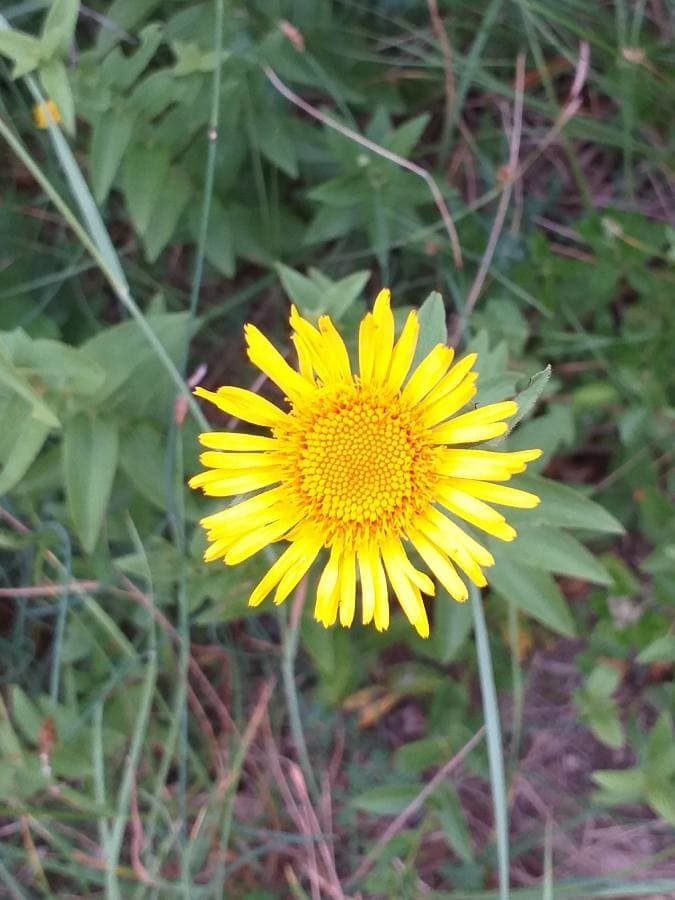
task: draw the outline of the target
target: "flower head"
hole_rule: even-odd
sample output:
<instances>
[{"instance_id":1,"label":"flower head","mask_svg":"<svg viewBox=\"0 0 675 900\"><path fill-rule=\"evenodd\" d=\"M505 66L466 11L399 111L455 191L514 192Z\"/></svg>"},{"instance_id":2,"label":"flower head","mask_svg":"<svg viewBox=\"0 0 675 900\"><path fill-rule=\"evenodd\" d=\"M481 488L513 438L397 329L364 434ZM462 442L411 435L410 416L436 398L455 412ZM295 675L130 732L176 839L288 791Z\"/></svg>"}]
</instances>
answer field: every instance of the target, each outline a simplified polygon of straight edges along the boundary
<instances>
[{"instance_id":1,"label":"flower head","mask_svg":"<svg viewBox=\"0 0 675 900\"><path fill-rule=\"evenodd\" d=\"M494 403L457 415L476 394L475 353L455 362L453 349L438 343L411 372L419 331L417 312L410 313L396 341L389 291L383 290L360 324L358 346L359 373L354 375L345 344L328 316L321 316L316 328L292 307L290 321L299 366L295 370L253 324L245 328L249 359L283 391L288 407L283 410L255 393L236 387L194 391L226 413L264 429L265 433L207 432L199 437L206 450L200 458L206 470L190 479L190 486L214 497L254 495L201 520L210 542L204 558L236 565L269 544L282 540L288 544L250 595L249 605L258 606L273 590L276 604L287 598L325 547L328 556L318 582L314 615L324 626L353 624L359 582L362 622L383 630L389 625L389 584L411 623L423 637L430 633L422 593L433 595L436 587L429 575L415 566L408 553L412 549L453 598L463 602L469 594L460 571L479 587L487 584L482 569L495 563L491 554L460 525L464 521L493 536L509 542L517 533L489 503L524 508L537 506L537 496L502 484L542 454L540 450L509 452L464 448L504 434L509 429L505 421L518 410L515 401Z\"/></svg>"},{"instance_id":2,"label":"flower head","mask_svg":"<svg viewBox=\"0 0 675 900\"><path fill-rule=\"evenodd\" d=\"M48 128L50 123L59 124L62 120L60 112L56 104L50 99L34 105L33 110L33 118L35 126L39 129L44 130Z\"/></svg>"}]
</instances>

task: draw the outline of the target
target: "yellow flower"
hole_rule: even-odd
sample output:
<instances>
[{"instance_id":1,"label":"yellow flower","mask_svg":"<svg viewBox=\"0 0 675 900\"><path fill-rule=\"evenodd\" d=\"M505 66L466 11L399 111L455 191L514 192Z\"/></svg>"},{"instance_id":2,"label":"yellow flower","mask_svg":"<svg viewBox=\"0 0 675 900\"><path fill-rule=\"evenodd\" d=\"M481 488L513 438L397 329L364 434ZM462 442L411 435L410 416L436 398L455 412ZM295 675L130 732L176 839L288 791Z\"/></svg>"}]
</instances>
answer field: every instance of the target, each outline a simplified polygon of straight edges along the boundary
<instances>
[{"instance_id":1,"label":"yellow flower","mask_svg":"<svg viewBox=\"0 0 675 900\"><path fill-rule=\"evenodd\" d=\"M286 411L247 389L226 386L214 392L198 387L195 392L228 414L265 429L266 435L207 431L199 439L208 450L199 457L206 470L190 479L190 485L215 498L258 493L201 520L210 543L204 558L236 565L275 541L289 543L252 592L248 603L256 607L274 590L275 604L287 598L325 547L329 554L318 582L314 616L328 628L338 618L344 627L353 624L359 582L362 620L382 630L389 626L389 582L409 620L424 638L430 627L421 593L434 595L434 581L412 563L407 551L412 548L454 599L464 602L469 594L458 569L479 587L487 584L482 568L494 564L492 554L457 523L457 518L507 542L517 533L489 503L531 509L540 502L536 495L501 484L542 454L540 450L502 452L462 447L503 435L518 406L514 401L497 402L456 415L475 396L477 375L472 369L477 354L469 354L453 365L454 350L438 343L410 374L420 328L416 311L410 313L397 341L388 290L381 291L360 325L358 345L359 375L353 374L346 346L328 315L319 317L318 329L291 308L292 339L299 359L296 371L253 324L245 327L249 359L281 389L289 405Z\"/></svg>"},{"instance_id":2,"label":"yellow flower","mask_svg":"<svg viewBox=\"0 0 675 900\"><path fill-rule=\"evenodd\" d=\"M51 120L54 124L59 124L62 120L60 112L56 104L50 99L33 106L33 118L35 126L39 129L48 129Z\"/></svg>"}]
</instances>

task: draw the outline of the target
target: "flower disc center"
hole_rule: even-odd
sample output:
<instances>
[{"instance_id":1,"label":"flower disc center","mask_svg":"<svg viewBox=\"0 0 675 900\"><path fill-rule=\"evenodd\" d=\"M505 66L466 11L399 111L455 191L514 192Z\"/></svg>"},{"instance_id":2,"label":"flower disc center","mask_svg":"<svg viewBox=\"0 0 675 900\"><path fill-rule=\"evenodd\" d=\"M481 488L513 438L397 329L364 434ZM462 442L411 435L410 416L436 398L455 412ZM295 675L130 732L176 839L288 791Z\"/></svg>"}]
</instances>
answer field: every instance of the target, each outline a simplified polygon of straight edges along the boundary
<instances>
[{"instance_id":1,"label":"flower disc center","mask_svg":"<svg viewBox=\"0 0 675 900\"><path fill-rule=\"evenodd\" d=\"M427 502L434 482L432 477L434 449L414 410L402 404L399 394L360 384L351 384L321 391L312 402L292 411L295 450L292 480L300 501L310 514L332 533L341 532L344 537L353 539L365 532L400 533L414 513Z\"/></svg>"}]
</instances>

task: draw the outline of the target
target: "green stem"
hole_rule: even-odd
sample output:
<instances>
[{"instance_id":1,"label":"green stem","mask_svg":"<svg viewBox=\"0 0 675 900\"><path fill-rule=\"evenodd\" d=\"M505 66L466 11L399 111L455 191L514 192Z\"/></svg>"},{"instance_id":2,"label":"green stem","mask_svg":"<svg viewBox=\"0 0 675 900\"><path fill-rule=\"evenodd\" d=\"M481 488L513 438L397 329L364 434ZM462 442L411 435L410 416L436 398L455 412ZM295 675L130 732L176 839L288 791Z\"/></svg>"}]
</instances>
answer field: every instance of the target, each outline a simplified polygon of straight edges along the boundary
<instances>
[{"instance_id":1,"label":"green stem","mask_svg":"<svg viewBox=\"0 0 675 900\"><path fill-rule=\"evenodd\" d=\"M509 900L509 851L508 822L501 729L491 656L480 590L471 585L470 590L483 708L485 723L492 798L493 802L497 848L500 900Z\"/></svg>"}]
</instances>

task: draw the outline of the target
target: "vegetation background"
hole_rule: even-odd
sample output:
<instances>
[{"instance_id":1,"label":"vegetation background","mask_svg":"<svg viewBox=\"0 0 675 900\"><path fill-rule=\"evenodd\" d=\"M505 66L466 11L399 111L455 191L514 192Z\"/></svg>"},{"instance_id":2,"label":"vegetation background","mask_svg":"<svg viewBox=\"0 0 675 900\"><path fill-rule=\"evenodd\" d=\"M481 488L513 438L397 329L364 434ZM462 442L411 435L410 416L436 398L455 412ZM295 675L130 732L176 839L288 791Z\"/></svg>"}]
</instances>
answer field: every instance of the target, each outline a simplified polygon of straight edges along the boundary
<instances>
[{"instance_id":1,"label":"vegetation background","mask_svg":"<svg viewBox=\"0 0 675 900\"><path fill-rule=\"evenodd\" d=\"M0 496L0 897L497 898L497 840L504 827L493 814L470 609L438 596L431 640L420 641L399 615L385 635L359 627L323 631L303 609L303 594L280 609L247 610L246 595L267 564L263 556L233 570L202 564L204 499L187 494L204 417L180 389L184 379L260 387L243 354L242 325L253 320L284 347L289 297L309 315L328 311L348 334L380 285L391 285L401 313L435 290L444 296L451 339L479 351L483 399L521 393L535 414L512 437L512 447L541 446L544 503L524 521L513 550L500 556L485 603L505 748L512 898L675 897L674 554L675 195L672 181L675 11L669 0L425 0L214 0L4 1L0 19ZM58 105L62 127L37 130L30 110L47 95ZM443 335L444 318L433 305L435 335Z\"/></svg>"}]
</instances>

